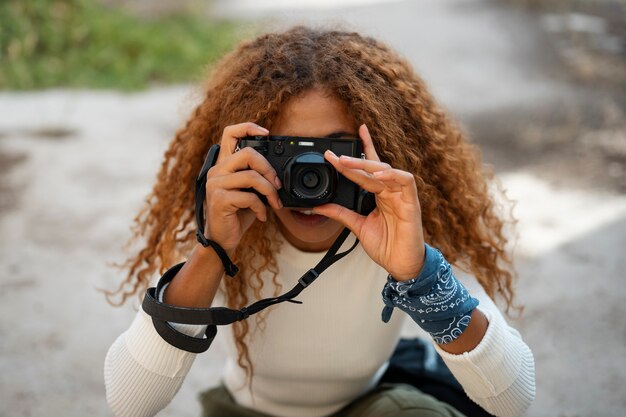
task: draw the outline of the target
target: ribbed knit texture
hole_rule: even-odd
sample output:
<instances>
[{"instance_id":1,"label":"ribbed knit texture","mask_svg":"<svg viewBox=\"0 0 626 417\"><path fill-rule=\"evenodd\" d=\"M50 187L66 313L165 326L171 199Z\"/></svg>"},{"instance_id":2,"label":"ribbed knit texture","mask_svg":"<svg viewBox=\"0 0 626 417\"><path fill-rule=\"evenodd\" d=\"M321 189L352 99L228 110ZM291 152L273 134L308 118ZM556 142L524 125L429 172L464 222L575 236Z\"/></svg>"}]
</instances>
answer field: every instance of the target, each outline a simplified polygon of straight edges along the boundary
<instances>
[{"instance_id":1,"label":"ribbed knit texture","mask_svg":"<svg viewBox=\"0 0 626 417\"><path fill-rule=\"evenodd\" d=\"M409 317L404 314L394 314L390 323L385 324L380 321L380 311L383 305L380 295L387 273L371 261L359 246L352 254L330 268L298 298L305 304L295 305L286 303L271 308L263 330L256 327L256 318L249 319L253 340L248 349L256 370L251 397L245 384L245 373L238 365L230 326L218 328L227 353L224 382L238 403L268 414L284 417L320 417L336 411L375 385L387 365L387 360L398 340L403 323ZM532 354L517 332L508 326L501 314L474 278L457 274L470 293L481 301L479 309L485 313L489 321L487 333L479 345L471 352L460 355L451 355L436 348L471 398L496 416L521 416L534 397L534 368ZM117 416L151 416L167 405L178 390L196 355L172 347L160 338L147 315L141 310L129 329L117 339L108 352L105 364L105 378L108 402ZM291 288L303 272L317 263L323 254L304 253L285 243L277 258L281 273L279 279L284 291ZM273 287L270 276L266 275L261 297L271 296ZM202 333L202 327L178 325L183 332L197 336ZM221 305L219 297L213 305ZM257 298L249 294L250 301Z\"/></svg>"},{"instance_id":2,"label":"ribbed knit texture","mask_svg":"<svg viewBox=\"0 0 626 417\"><path fill-rule=\"evenodd\" d=\"M178 391L184 379L184 375L177 377L167 377L150 371L141 365L130 353L126 345L126 334L122 334L111 347L106 357L104 371L107 401L114 414L119 417L144 417L153 416L166 406Z\"/></svg>"},{"instance_id":3,"label":"ribbed knit texture","mask_svg":"<svg viewBox=\"0 0 626 417\"><path fill-rule=\"evenodd\" d=\"M470 352L459 355L449 354L436 345L436 349L458 381L466 388L466 392L470 398L492 414L499 417L518 416L523 414L526 409L534 399L535 392L534 381L534 361L532 353L526 344L522 340L518 332L508 326L502 316L489 311L484 311L489 323L487 331L480 344Z\"/></svg>"},{"instance_id":4,"label":"ribbed knit texture","mask_svg":"<svg viewBox=\"0 0 626 417\"><path fill-rule=\"evenodd\" d=\"M168 344L156 332L148 315L140 309L130 328L117 339L108 351L105 361L104 372L107 401L115 415L120 417L131 416L153 416L166 406L177 393L195 358L195 354L182 351ZM178 330L192 336L196 336L203 331L196 326L176 324Z\"/></svg>"}]
</instances>

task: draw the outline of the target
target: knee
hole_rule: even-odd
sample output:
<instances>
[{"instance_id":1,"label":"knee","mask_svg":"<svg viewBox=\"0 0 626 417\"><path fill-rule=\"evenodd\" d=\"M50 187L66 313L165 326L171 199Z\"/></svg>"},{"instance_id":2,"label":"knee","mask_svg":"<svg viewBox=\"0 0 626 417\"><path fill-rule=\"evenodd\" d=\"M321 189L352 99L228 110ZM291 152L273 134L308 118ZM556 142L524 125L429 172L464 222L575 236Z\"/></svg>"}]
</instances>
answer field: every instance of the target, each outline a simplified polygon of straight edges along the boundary
<instances>
[{"instance_id":1,"label":"knee","mask_svg":"<svg viewBox=\"0 0 626 417\"><path fill-rule=\"evenodd\" d=\"M390 399L392 399L398 408L395 414L389 414L394 416L403 417L465 417L461 413L448 404L440 401L430 395L424 393L413 386L405 385L400 385L390 393Z\"/></svg>"}]
</instances>

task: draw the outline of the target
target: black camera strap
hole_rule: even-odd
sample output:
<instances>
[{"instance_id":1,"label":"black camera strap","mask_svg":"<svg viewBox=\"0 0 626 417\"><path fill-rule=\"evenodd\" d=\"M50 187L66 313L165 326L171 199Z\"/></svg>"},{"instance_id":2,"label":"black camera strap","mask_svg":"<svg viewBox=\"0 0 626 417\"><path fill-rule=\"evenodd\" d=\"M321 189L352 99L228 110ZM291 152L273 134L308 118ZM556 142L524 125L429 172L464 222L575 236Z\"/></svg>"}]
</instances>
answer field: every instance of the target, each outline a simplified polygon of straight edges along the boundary
<instances>
[{"instance_id":1,"label":"black camera strap","mask_svg":"<svg viewBox=\"0 0 626 417\"><path fill-rule=\"evenodd\" d=\"M260 300L244 308L237 310L224 307L196 308L176 306L163 303L158 299L165 285L173 279L183 266L184 262L171 267L161 278L156 287L147 288L142 304L143 310L152 317L153 325L161 337L171 345L183 350L195 353L205 352L210 346L217 332L217 325L226 325L243 320L273 305L285 302L302 303L294 299L322 273L330 266L350 253L358 244L358 238L345 252L337 253L350 233L350 229L344 228L329 250L318 264L300 277L296 285L289 291L279 296ZM226 274L233 277L239 270L220 245L206 238L204 232L204 203L206 192L206 179L208 170L215 164L219 153L219 145L213 145L209 151L196 181L195 196L195 212L198 229L197 234L198 241L204 246L212 246L220 258L224 266ZM184 324L207 325L204 337L194 337L183 334L171 326L171 322ZM369 211L372 207L373 195L368 197L364 197L359 201L369 201L368 207L363 210Z\"/></svg>"},{"instance_id":2,"label":"black camera strap","mask_svg":"<svg viewBox=\"0 0 626 417\"><path fill-rule=\"evenodd\" d=\"M204 203L206 196L206 185L208 170L215 165L220 151L220 145L214 144L209 150L195 183L195 215L197 226L196 237L199 243L206 247L211 246L216 252L223 264L225 272L228 276L232 277L238 272L238 268L231 260L223 248L215 242L205 237L205 226Z\"/></svg>"},{"instance_id":3,"label":"black camera strap","mask_svg":"<svg viewBox=\"0 0 626 417\"><path fill-rule=\"evenodd\" d=\"M296 285L289 291L279 296L260 300L248 306L238 310L223 307L199 308L183 307L165 304L159 301L159 296L164 286L170 282L180 270L185 263L180 263L169 269L159 281L156 287L152 287L147 290L142 304L143 310L152 317L153 324L160 336L170 344L180 349L196 353L200 353L207 350L216 334L218 325L227 325L247 318L273 305L285 302L302 303L293 299L297 296L331 265L350 253L359 244L357 239L350 248L341 253L337 253L340 248L350 233L349 229L345 228L320 262L300 277ZM204 337L200 338L188 336L179 332L171 326L170 322L188 324L197 324L208 325Z\"/></svg>"}]
</instances>

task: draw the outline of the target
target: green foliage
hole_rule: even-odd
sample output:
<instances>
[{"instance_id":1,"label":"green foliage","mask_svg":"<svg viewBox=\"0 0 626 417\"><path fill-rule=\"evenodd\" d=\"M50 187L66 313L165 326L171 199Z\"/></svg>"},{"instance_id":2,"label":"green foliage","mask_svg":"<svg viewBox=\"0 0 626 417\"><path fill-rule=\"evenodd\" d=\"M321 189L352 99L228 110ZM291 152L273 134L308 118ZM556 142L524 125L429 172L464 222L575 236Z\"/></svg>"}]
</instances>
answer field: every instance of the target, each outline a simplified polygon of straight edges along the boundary
<instances>
[{"instance_id":1,"label":"green foliage","mask_svg":"<svg viewBox=\"0 0 626 417\"><path fill-rule=\"evenodd\" d=\"M132 89L145 88L148 84L182 82L199 77L207 65L218 58L236 42L235 25L227 22L215 22L188 13L152 19L143 19L118 9L107 8L91 0L0 0L0 88L21 89L33 89L59 86Z\"/></svg>"}]
</instances>

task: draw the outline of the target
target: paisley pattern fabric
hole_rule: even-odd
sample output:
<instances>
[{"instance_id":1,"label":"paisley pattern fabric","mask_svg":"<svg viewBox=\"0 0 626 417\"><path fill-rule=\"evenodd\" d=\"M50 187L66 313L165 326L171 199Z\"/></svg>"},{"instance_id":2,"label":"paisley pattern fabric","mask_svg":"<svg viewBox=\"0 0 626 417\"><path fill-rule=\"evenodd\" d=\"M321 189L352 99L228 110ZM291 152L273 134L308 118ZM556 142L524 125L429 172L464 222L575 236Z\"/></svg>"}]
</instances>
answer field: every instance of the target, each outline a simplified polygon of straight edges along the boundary
<instances>
[{"instance_id":1,"label":"paisley pattern fabric","mask_svg":"<svg viewBox=\"0 0 626 417\"><path fill-rule=\"evenodd\" d=\"M394 306L407 313L415 322L432 336L436 343L441 344L449 343L458 338L469 324L472 312L478 304L478 300L470 296L465 287L455 278L450 265L445 259L439 250L425 244L426 252L424 265L418 277L402 282L396 281L390 274L382 293L385 306L382 312L382 321L389 322Z\"/></svg>"}]
</instances>

